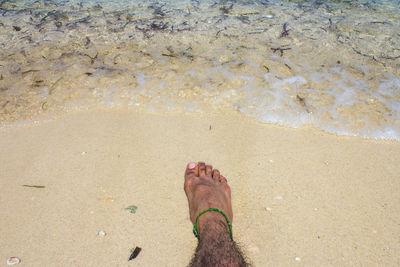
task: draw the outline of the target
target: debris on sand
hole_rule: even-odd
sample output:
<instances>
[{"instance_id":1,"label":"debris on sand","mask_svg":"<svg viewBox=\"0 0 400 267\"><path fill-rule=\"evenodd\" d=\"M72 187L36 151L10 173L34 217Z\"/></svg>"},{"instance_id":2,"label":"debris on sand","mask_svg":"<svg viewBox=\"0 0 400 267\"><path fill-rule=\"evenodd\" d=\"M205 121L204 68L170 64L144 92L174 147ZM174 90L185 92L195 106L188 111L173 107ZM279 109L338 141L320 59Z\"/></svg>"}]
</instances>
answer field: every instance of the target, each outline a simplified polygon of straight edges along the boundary
<instances>
[{"instance_id":1,"label":"debris on sand","mask_svg":"<svg viewBox=\"0 0 400 267\"><path fill-rule=\"evenodd\" d=\"M126 208L125 209L125 210L129 210L131 212L129 213L135 214L137 209L137 206L133 205L130 206Z\"/></svg>"},{"instance_id":2,"label":"debris on sand","mask_svg":"<svg viewBox=\"0 0 400 267\"><path fill-rule=\"evenodd\" d=\"M22 261L17 257L9 257L7 260L7 265L15 265L20 263Z\"/></svg>"},{"instance_id":3,"label":"debris on sand","mask_svg":"<svg viewBox=\"0 0 400 267\"><path fill-rule=\"evenodd\" d=\"M104 230L100 230L97 234L97 235L102 237L106 236L106 232Z\"/></svg>"},{"instance_id":4,"label":"debris on sand","mask_svg":"<svg viewBox=\"0 0 400 267\"><path fill-rule=\"evenodd\" d=\"M23 187L36 188L45 188L45 186L39 185L23 185Z\"/></svg>"},{"instance_id":5,"label":"debris on sand","mask_svg":"<svg viewBox=\"0 0 400 267\"><path fill-rule=\"evenodd\" d=\"M136 246L136 247L132 252L130 256L128 261L130 261L136 258L141 251L141 248Z\"/></svg>"}]
</instances>

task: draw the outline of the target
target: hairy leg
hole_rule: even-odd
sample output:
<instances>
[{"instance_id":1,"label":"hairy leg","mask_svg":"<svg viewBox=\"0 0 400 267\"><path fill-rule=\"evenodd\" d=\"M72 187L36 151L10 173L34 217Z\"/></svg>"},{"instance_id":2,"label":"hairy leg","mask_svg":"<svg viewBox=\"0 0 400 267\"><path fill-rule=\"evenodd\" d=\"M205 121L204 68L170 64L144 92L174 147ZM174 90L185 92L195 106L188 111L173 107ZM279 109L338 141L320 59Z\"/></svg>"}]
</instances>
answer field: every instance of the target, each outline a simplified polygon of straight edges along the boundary
<instances>
[{"instance_id":1,"label":"hairy leg","mask_svg":"<svg viewBox=\"0 0 400 267\"><path fill-rule=\"evenodd\" d=\"M194 257L191 262L191 266L247 266L242 254L230 236L228 225L223 215L214 211L209 211L200 216L196 226L200 236L199 241ZM223 211L232 223L233 216L231 204L231 193L230 188L225 177L221 176L218 170L213 170L211 165L207 165L203 162L193 163L188 164L185 174L185 182L184 186L186 194L188 198L190 217L193 224L196 218L199 213L209 208L217 208Z\"/></svg>"},{"instance_id":2,"label":"hairy leg","mask_svg":"<svg viewBox=\"0 0 400 267\"><path fill-rule=\"evenodd\" d=\"M240 251L233 240L231 239L228 231L225 224L220 221L211 221L211 222L203 226L203 233L200 239L194 256L191 262L190 266L194 267L201 266L247 266L247 265Z\"/></svg>"}]
</instances>

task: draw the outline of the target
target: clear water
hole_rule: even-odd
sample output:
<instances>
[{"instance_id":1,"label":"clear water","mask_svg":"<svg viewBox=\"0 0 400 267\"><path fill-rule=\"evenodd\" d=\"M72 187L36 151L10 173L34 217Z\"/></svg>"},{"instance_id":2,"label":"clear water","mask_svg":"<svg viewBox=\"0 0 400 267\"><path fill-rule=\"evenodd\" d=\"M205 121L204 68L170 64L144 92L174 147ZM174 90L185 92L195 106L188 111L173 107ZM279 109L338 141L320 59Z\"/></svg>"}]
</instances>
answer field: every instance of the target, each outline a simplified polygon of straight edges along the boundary
<instances>
[{"instance_id":1,"label":"clear water","mask_svg":"<svg viewBox=\"0 0 400 267\"><path fill-rule=\"evenodd\" d=\"M214 1L4 1L0 2L0 126L37 121L63 114L69 111L97 107L121 107L137 110L164 112L176 111L208 113L221 113L234 110L259 121L294 127L310 125L330 133L371 138L400 140L400 1Z\"/></svg>"}]
</instances>

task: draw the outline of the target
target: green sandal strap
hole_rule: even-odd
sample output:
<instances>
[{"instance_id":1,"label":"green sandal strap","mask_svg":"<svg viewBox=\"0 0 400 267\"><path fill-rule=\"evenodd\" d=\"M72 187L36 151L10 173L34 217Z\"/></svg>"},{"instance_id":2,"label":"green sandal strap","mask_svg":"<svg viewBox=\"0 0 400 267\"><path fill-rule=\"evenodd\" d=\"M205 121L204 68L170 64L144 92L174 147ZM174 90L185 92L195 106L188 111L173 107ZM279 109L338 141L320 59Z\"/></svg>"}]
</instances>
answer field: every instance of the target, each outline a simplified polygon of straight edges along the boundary
<instances>
[{"instance_id":1,"label":"green sandal strap","mask_svg":"<svg viewBox=\"0 0 400 267\"><path fill-rule=\"evenodd\" d=\"M221 213L225 218L227 222L230 232L230 236L233 241L232 227L230 222L228 218L224 212L219 209L215 208L210 208L208 209L203 211L199 213L193 225L193 232L195 236L195 237L199 239L200 237L196 227L197 222L200 216L209 211L215 211Z\"/></svg>"}]
</instances>

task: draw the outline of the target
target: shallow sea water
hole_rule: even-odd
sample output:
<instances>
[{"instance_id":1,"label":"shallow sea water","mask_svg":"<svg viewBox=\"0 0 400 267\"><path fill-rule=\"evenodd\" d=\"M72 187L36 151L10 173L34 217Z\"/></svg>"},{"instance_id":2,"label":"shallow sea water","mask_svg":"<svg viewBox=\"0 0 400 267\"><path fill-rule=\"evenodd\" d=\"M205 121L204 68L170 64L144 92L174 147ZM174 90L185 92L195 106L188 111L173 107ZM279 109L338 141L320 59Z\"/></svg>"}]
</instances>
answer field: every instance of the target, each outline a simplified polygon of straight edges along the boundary
<instances>
[{"instance_id":1,"label":"shallow sea water","mask_svg":"<svg viewBox=\"0 0 400 267\"><path fill-rule=\"evenodd\" d=\"M259 121L294 127L310 125L330 133L371 138L400 140L400 1L345 1L341 0L315 1L125 1L5 1L0 2L0 126L37 122L75 110L97 107L123 107L140 111L220 113L234 110Z\"/></svg>"}]
</instances>

